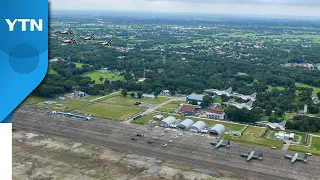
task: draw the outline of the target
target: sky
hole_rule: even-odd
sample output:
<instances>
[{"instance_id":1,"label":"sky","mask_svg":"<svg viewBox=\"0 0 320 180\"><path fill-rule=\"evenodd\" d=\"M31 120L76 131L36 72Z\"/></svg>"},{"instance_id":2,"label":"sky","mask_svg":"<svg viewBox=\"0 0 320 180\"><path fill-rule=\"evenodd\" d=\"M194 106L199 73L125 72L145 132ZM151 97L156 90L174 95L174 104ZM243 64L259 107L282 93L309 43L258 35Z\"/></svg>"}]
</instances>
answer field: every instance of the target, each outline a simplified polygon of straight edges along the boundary
<instances>
[{"instance_id":1,"label":"sky","mask_svg":"<svg viewBox=\"0 0 320 180\"><path fill-rule=\"evenodd\" d=\"M248 15L284 17L288 16L305 17L320 17L320 0L50 0L52 10L76 10L107 11L140 12L172 13L187 14L212 14L243 15L248 16Z\"/></svg>"}]
</instances>

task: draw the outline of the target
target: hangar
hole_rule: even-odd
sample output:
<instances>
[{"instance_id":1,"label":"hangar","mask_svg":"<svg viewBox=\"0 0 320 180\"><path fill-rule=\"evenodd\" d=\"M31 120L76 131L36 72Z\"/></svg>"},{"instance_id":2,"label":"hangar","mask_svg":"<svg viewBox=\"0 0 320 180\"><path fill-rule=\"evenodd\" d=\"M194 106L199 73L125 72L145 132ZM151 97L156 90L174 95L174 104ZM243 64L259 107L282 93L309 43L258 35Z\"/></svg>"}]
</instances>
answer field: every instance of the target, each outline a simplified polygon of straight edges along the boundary
<instances>
[{"instance_id":1,"label":"hangar","mask_svg":"<svg viewBox=\"0 0 320 180\"><path fill-rule=\"evenodd\" d=\"M208 131L210 135L215 135L219 136L222 135L225 131L225 127L221 124L217 124L214 126Z\"/></svg>"},{"instance_id":2,"label":"hangar","mask_svg":"<svg viewBox=\"0 0 320 180\"><path fill-rule=\"evenodd\" d=\"M198 121L190 127L190 131L195 132L199 132L206 127L206 124L202 121Z\"/></svg>"},{"instance_id":3,"label":"hangar","mask_svg":"<svg viewBox=\"0 0 320 180\"><path fill-rule=\"evenodd\" d=\"M168 116L168 117L162 120L159 124L160 127L164 127L167 128L172 124L176 122L176 118L172 116Z\"/></svg>"},{"instance_id":4,"label":"hangar","mask_svg":"<svg viewBox=\"0 0 320 180\"><path fill-rule=\"evenodd\" d=\"M190 119L185 119L185 120L181 122L178 126L178 128L184 130L188 130L194 123L194 121Z\"/></svg>"}]
</instances>

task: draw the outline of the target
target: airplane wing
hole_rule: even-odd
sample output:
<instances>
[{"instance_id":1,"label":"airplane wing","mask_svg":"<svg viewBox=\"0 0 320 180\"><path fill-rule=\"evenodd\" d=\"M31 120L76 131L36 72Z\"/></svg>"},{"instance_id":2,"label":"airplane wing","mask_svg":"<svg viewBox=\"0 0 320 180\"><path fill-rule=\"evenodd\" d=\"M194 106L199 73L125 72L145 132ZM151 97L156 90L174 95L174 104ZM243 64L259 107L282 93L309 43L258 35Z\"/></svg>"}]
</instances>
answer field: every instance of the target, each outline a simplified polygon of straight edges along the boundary
<instances>
[{"instance_id":1,"label":"airplane wing","mask_svg":"<svg viewBox=\"0 0 320 180\"><path fill-rule=\"evenodd\" d=\"M292 163L296 161L298 159L296 158L298 157L294 156L291 161Z\"/></svg>"},{"instance_id":2,"label":"airplane wing","mask_svg":"<svg viewBox=\"0 0 320 180\"><path fill-rule=\"evenodd\" d=\"M222 145L223 141L224 140L222 140L218 142L215 147L217 148L218 147Z\"/></svg>"},{"instance_id":3,"label":"airplane wing","mask_svg":"<svg viewBox=\"0 0 320 180\"><path fill-rule=\"evenodd\" d=\"M247 160L253 159L251 158L254 156L254 152L251 152L247 158Z\"/></svg>"}]
</instances>

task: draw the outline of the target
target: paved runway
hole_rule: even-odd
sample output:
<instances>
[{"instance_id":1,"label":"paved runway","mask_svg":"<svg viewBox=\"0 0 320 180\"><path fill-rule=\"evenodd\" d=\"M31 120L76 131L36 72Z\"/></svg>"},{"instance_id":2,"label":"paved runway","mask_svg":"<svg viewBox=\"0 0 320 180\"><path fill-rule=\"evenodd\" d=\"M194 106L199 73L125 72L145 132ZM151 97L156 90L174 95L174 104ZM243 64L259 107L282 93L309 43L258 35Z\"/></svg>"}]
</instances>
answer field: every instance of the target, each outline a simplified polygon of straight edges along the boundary
<instances>
[{"instance_id":1,"label":"paved runway","mask_svg":"<svg viewBox=\"0 0 320 180\"><path fill-rule=\"evenodd\" d=\"M208 143L213 140L211 136L202 136L184 132L182 137L175 138L182 131L171 131L160 137L159 134L163 133L164 128L153 128L153 130L145 132L145 136L136 141L129 140L137 134L145 130L146 126L123 123L104 119L97 119L91 122L68 118L53 116L46 114L22 111L18 110L13 115L13 126L16 127L65 137L115 148L120 148L146 154L152 155L158 158L166 159L221 172L225 171L233 173L246 179L284 179L314 180L319 179L318 175L320 158L315 156L309 158L308 163L297 162L291 165L290 161L284 159L283 155L291 152L284 152L280 150L272 150L267 148L232 142L232 147L216 149ZM252 150L265 153L262 161L257 160L247 161L238 155ZM169 139L174 141L164 148L163 144L167 143ZM145 143L152 140L153 144Z\"/></svg>"}]
</instances>

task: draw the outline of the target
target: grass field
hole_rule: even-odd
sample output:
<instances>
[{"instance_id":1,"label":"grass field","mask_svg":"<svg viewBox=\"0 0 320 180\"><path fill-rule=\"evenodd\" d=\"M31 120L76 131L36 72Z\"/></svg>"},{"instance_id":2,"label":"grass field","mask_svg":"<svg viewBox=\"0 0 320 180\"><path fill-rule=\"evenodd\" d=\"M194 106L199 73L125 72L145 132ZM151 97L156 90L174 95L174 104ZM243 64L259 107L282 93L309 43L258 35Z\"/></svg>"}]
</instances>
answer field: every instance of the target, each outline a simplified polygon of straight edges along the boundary
<instances>
[{"instance_id":1,"label":"grass field","mask_svg":"<svg viewBox=\"0 0 320 180\"><path fill-rule=\"evenodd\" d=\"M180 104L184 104L186 102L182 101L173 101L155 110L165 112L170 112L174 111L181 106L180 105Z\"/></svg>"},{"instance_id":2,"label":"grass field","mask_svg":"<svg viewBox=\"0 0 320 180\"><path fill-rule=\"evenodd\" d=\"M104 73L97 71L93 72L91 72L83 74L83 76L88 76L92 79L90 80L95 80L95 83L98 84L104 83L105 79L106 80L112 81L123 80L124 77L122 76L117 75L113 73ZM100 77L104 78L102 82L98 79L100 79Z\"/></svg>"},{"instance_id":3,"label":"grass field","mask_svg":"<svg viewBox=\"0 0 320 180\"><path fill-rule=\"evenodd\" d=\"M119 104L124 106L128 106L135 107L134 103L138 101L139 102L146 103L150 103L159 104L168 100L168 98L164 97L159 97L152 99L143 98L139 99L133 98L130 96L124 97L120 95L118 95L101 101L101 103L112 104Z\"/></svg>"},{"instance_id":4,"label":"grass field","mask_svg":"<svg viewBox=\"0 0 320 180\"><path fill-rule=\"evenodd\" d=\"M82 63L75 63L75 64L77 68L82 68L82 65L85 65Z\"/></svg>"},{"instance_id":5,"label":"grass field","mask_svg":"<svg viewBox=\"0 0 320 180\"><path fill-rule=\"evenodd\" d=\"M49 64L47 72L47 74L59 74L57 72L53 70L50 64Z\"/></svg>"},{"instance_id":6,"label":"grass field","mask_svg":"<svg viewBox=\"0 0 320 180\"><path fill-rule=\"evenodd\" d=\"M295 83L296 87L301 87L312 88L313 89L313 93L312 91L313 95L316 95L319 91L320 93L320 88L315 87L304 84L299 83Z\"/></svg>"},{"instance_id":7,"label":"grass field","mask_svg":"<svg viewBox=\"0 0 320 180\"><path fill-rule=\"evenodd\" d=\"M47 105L41 103L35 104L38 107L43 108L47 108L51 110L52 110L68 111L69 112L80 107L85 106L89 104L90 103L85 101L79 100L70 99L67 99L63 100L51 100L58 103L55 104ZM61 104L64 106L60 107L56 106L56 104Z\"/></svg>"},{"instance_id":8,"label":"grass field","mask_svg":"<svg viewBox=\"0 0 320 180\"><path fill-rule=\"evenodd\" d=\"M94 116L96 116L113 119L120 120L124 120L139 112L143 110L143 109L138 107L124 106L114 104L96 103L94 104L88 105L77 109L73 112L78 112L90 114Z\"/></svg>"},{"instance_id":9,"label":"grass field","mask_svg":"<svg viewBox=\"0 0 320 180\"><path fill-rule=\"evenodd\" d=\"M139 124L143 125L148 123L149 121L153 119L153 116L149 115L145 115L147 116L143 116L137 119L132 121L132 123Z\"/></svg>"},{"instance_id":10,"label":"grass field","mask_svg":"<svg viewBox=\"0 0 320 180\"><path fill-rule=\"evenodd\" d=\"M230 135L224 135L225 140L226 139L238 141L250 144L254 144L263 146L270 147L275 146L273 147L281 148L282 146L282 141L268 139L266 138L262 138L256 137L245 135L239 137Z\"/></svg>"},{"instance_id":11,"label":"grass field","mask_svg":"<svg viewBox=\"0 0 320 180\"><path fill-rule=\"evenodd\" d=\"M313 137L312 139L312 143L310 147L306 146L298 145L291 145L289 146L289 150L301 152L309 152L315 154L320 155L320 138L318 137Z\"/></svg>"},{"instance_id":12,"label":"grass field","mask_svg":"<svg viewBox=\"0 0 320 180\"><path fill-rule=\"evenodd\" d=\"M266 128L264 127L265 128L257 127L249 126L243 133L244 136L250 136L258 138L261 137L261 136L263 132Z\"/></svg>"},{"instance_id":13,"label":"grass field","mask_svg":"<svg viewBox=\"0 0 320 180\"><path fill-rule=\"evenodd\" d=\"M37 103L45 101L48 100L52 100L49 98L50 99L41 97L33 96L29 96L20 104L23 105L28 105L39 104Z\"/></svg>"}]
</instances>

